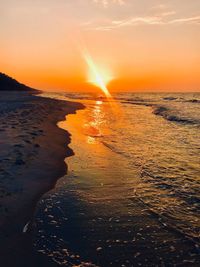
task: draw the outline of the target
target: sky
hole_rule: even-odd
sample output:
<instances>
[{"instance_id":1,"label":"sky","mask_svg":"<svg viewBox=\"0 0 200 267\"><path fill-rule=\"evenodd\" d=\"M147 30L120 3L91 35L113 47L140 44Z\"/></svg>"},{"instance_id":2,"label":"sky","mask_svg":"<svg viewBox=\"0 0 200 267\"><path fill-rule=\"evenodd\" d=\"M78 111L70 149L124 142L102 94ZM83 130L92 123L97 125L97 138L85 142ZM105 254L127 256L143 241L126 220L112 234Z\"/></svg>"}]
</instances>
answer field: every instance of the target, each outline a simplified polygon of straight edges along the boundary
<instances>
[{"instance_id":1,"label":"sky","mask_svg":"<svg viewBox=\"0 0 200 267\"><path fill-rule=\"evenodd\" d=\"M84 91L97 90L90 82L90 70L85 58L86 52L90 55L99 72L110 77L109 82L107 86L111 92L118 91L166 91L170 92L187 91L192 92L200 90L200 0L194 0L69 0L0 0L0 71L5 73L32 87L49 91Z\"/></svg>"}]
</instances>

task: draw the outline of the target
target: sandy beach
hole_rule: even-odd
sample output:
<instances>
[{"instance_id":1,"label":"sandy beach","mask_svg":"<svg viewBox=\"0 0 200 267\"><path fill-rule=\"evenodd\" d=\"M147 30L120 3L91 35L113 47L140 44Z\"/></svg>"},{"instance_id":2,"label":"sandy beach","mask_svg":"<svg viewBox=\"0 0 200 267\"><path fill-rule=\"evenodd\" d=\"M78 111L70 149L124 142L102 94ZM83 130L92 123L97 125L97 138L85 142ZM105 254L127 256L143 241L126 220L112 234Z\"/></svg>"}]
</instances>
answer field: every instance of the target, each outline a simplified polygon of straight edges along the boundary
<instances>
[{"instance_id":1,"label":"sandy beach","mask_svg":"<svg viewBox=\"0 0 200 267\"><path fill-rule=\"evenodd\" d=\"M51 263L42 258L37 256L32 250L32 246L31 241L32 237L31 230L31 221L36 203L40 196L52 188L53 188L58 178L65 174L68 169L63 159L73 154L73 151L67 146L70 142L70 134L56 126L57 122L64 119L67 114L71 113L75 113L77 109L84 108L81 104L44 98L32 94L27 92L1 92L0 101L0 147L1 151L0 162L0 208L1 212L0 225L0 245L1 249L0 254L2 267L13 266L32 266L45 266L51 266Z\"/></svg>"},{"instance_id":2,"label":"sandy beach","mask_svg":"<svg viewBox=\"0 0 200 267\"><path fill-rule=\"evenodd\" d=\"M0 267L200 267L200 66L200 0L141 0L91 0L33 1L1 0L0 5L1 50L0 67Z\"/></svg>"},{"instance_id":3,"label":"sandy beach","mask_svg":"<svg viewBox=\"0 0 200 267\"><path fill-rule=\"evenodd\" d=\"M199 145L196 137L199 133L197 104L200 95L172 95L177 100L165 100L165 95L116 95L116 108L114 113L111 104L88 95L74 94L70 95L63 93L45 93L38 95L31 92L1 92L0 105L0 173L1 177L0 200L1 217L0 222L0 254L2 267L18 267L99 266L103 267L164 266L199 266L199 234L198 190L199 180L195 177L199 170L198 157ZM154 112L155 108L161 106L170 109L170 116L175 115L182 120L173 121ZM194 165L184 168L189 156ZM190 155L188 156L188 144L190 144ZM158 127L163 130L157 132ZM188 141L183 143L183 138Z\"/></svg>"}]
</instances>

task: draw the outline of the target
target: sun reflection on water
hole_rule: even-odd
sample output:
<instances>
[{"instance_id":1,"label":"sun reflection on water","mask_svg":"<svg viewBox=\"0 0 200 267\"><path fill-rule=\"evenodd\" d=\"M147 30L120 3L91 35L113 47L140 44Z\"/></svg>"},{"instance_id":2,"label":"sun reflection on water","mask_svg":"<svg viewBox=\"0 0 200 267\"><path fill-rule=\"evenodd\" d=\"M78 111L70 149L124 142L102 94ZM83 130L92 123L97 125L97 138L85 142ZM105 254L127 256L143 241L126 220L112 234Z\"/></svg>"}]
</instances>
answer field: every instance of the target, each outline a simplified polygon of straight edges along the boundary
<instances>
[{"instance_id":1,"label":"sun reflection on water","mask_svg":"<svg viewBox=\"0 0 200 267\"><path fill-rule=\"evenodd\" d=\"M94 105L94 106L88 115L87 119L86 117L86 122L84 123L83 128L84 133L87 137L87 143L90 144L95 144L96 142L96 138L103 136L102 127L105 122L105 113L104 113L102 105L104 103L101 101L97 100Z\"/></svg>"}]
</instances>

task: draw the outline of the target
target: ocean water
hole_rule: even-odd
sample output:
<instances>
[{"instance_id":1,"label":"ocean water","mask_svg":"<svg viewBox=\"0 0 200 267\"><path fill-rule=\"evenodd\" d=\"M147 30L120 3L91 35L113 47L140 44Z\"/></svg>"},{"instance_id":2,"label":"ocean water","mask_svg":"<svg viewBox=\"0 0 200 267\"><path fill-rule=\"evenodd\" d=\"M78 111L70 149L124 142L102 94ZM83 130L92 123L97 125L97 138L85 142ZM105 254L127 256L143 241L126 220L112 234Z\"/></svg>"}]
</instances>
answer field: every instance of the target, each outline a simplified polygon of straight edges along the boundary
<instances>
[{"instance_id":1,"label":"ocean water","mask_svg":"<svg viewBox=\"0 0 200 267\"><path fill-rule=\"evenodd\" d=\"M51 93L42 96L80 102L85 105L85 109L78 111L76 115L70 115L58 126L70 132L72 141L70 145L76 155L65 160L68 166L68 174L59 180L55 189L43 197L38 207L36 215L36 230L35 247L42 253L46 254L62 265L77 266L83 262L91 262L98 266L198 266L200 262L199 252L200 240L200 100L200 94L158 94L119 93L114 95L112 101L107 101L101 97L89 94Z\"/></svg>"}]
</instances>

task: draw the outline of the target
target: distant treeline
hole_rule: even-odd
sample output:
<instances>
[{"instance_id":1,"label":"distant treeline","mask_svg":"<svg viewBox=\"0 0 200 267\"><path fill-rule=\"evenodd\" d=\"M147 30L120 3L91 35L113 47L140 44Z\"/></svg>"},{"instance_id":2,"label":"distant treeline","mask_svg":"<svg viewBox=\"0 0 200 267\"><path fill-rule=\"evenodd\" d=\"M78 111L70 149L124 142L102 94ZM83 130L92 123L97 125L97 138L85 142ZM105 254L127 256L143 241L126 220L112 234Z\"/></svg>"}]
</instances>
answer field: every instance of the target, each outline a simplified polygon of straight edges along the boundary
<instances>
[{"instance_id":1,"label":"distant treeline","mask_svg":"<svg viewBox=\"0 0 200 267\"><path fill-rule=\"evenodd\" d=\"M21 83L20 83L16 80L3 73L0 72L0 91L35 91L35 89L29 87Z\"/></svg>"}]
</instances>

